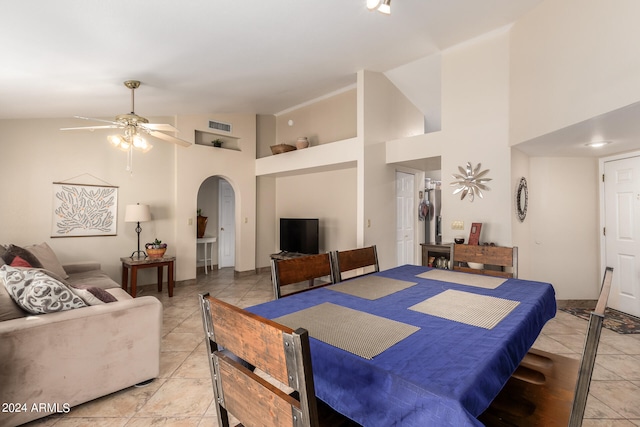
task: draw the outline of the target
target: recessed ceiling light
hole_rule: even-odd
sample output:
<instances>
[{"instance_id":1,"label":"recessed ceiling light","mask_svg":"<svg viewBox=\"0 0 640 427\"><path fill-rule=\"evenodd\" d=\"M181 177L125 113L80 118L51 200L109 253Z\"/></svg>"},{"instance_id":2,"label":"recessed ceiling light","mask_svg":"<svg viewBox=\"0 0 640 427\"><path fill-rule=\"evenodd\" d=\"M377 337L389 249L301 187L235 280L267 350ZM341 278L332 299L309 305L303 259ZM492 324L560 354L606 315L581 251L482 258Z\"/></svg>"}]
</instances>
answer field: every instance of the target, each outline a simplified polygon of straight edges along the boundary
<instances>
[{"instance_id":1,"label":"recessed ceiling light","mask_svg":"<svg viewBox=\"0 0 640 427\"><path fill-rule=\"evenodd\" d=\"M593 141L595 142L586 143L585 146L592 148L599 148L611 143L611 141Z\"/></svg>"}]
</instances>

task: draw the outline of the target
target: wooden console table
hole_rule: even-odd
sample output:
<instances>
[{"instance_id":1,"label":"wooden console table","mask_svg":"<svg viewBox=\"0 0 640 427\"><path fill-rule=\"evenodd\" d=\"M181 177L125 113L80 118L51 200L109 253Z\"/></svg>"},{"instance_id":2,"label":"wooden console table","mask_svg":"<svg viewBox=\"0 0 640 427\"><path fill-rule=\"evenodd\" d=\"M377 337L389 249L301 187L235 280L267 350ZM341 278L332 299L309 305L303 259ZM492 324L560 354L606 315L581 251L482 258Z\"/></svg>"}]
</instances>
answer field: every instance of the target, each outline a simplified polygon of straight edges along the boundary
<instances>
[{"instance_id":1,"label":"wooden console table","mask_svg":"<svg viewBox=\"0 0 640 427\"><path fill-rule=\"evenodd\" d=\"M120 259L122 263L122 288L128 292L128 283L129 269L131 269L131 288L130 295L135 298L136 297L137 283L137 273L138 269L150 268L154 267L157 268L157 276L158 292L162 292L163 270L164 265L168 267L168 293L169 297L173 297L174 279L174 267L175 257L165 257L153 259L151 258L146 258L142 259L127 257L121 257Z\"/></svg>"}]
</instances>

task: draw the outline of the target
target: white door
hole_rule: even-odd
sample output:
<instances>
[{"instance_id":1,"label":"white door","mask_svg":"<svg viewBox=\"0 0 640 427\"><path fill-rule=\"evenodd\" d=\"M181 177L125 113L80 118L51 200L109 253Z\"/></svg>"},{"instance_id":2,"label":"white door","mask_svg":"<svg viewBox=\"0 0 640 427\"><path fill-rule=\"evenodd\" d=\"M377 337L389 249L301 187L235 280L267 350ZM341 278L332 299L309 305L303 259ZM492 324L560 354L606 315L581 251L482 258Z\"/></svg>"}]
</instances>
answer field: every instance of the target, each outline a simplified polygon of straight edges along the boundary
<instances>
[{"instance_id":1,"label":"white door","mask_svg":"<svg viewBox=\"0 0 640 427\"><path fill-rule=\"evenodd\" d=\"M414 247L414 223L415 219L414 198L414 175L402 172L396 172L396 184L397 212L396 216L397 222L397 265L411 264L415 264Z\"/></svg>"},{"instance_id":2,"label":"white door","mask_svg":"<svg viewBox=\"0 0 640 427\"><path fill-rule=\"evenodd\" d=\"M218 251L219 249L218 259L219 267L231 267L235 265L235 198L234 191L230 184L225 179L219 179L219 212Z\"/></svg>"},{"instance_id":3,"label":"white door","mask_svg":"<svg viewBox=\"0 0 640 427\"><path fill-rule=\"evenodd\" d=\"M604 166L605 226L605 251L606 265L614 268L612 286L608 304L610 307L629 314L640 316L640 156L605 162Z\"/></svg>"}]
</instances>

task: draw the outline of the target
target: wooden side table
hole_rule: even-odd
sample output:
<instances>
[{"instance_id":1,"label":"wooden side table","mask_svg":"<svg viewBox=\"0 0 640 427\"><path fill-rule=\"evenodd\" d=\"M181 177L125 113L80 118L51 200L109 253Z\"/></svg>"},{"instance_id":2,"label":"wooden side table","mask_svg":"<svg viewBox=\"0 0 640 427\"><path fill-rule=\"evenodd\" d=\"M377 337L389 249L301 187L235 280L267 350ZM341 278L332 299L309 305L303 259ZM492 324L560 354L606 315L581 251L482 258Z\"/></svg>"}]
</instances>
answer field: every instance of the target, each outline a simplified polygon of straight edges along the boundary
<instances>
[{"instance_id":1,"label":"wooden side table","mask_svg":"<svg viewBox=\"0 0 640 427\"><path fill-rule=\"evenodd\" d=\"M174 267L175 257L149 258L142 259L127 257L121 257L120 259L122 263L122 288L128 292L128 283L129 269L131 269L131 288L130 295L135 298L136 297L137 283L137 269L151 268L153 267L157 268L157 276L158 292L162 292L163 270L164 265L168 267L168 293L169 297L173 297L174 279Z\"/></svg>"}]
</instances>

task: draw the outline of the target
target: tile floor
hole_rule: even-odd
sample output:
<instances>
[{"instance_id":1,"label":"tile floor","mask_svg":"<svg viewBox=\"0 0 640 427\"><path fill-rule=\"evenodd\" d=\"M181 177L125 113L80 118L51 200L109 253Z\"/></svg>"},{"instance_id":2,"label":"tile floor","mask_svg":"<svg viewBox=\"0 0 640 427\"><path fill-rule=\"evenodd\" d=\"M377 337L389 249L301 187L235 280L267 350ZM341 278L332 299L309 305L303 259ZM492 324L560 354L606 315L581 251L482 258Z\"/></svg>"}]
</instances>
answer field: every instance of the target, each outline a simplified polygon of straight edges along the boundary
<instances>
[{"instance_id":1,"label":"tile floor","mask_svg":"<svg viewBox=\"0 0 640 427\"><path fill-rule=\"evenodd\" d=\"M180 282L176 286L173 298L168 298L166 291L159 295L154 286L141 287L138 295L152 295L158 297L164 305L164 319L160 377L148 386L140 388L132 387L73 408L68 414L51 416L28 424L28 426L97 426L101 427L174 426L216 426L217 422L211 386L197 295L203 292L242 307L248 307L272 299L272 290L269 274L258 274L235 279L231 268L198 275L196 280ZM640 335L621 335L603 328L603 330L583 427L627 427L640 426ZM558 312L558 316L546 325L535 346L543 350L577 356L583 345L586 322L564 312Z\"/></svg>"}]
</instances>

